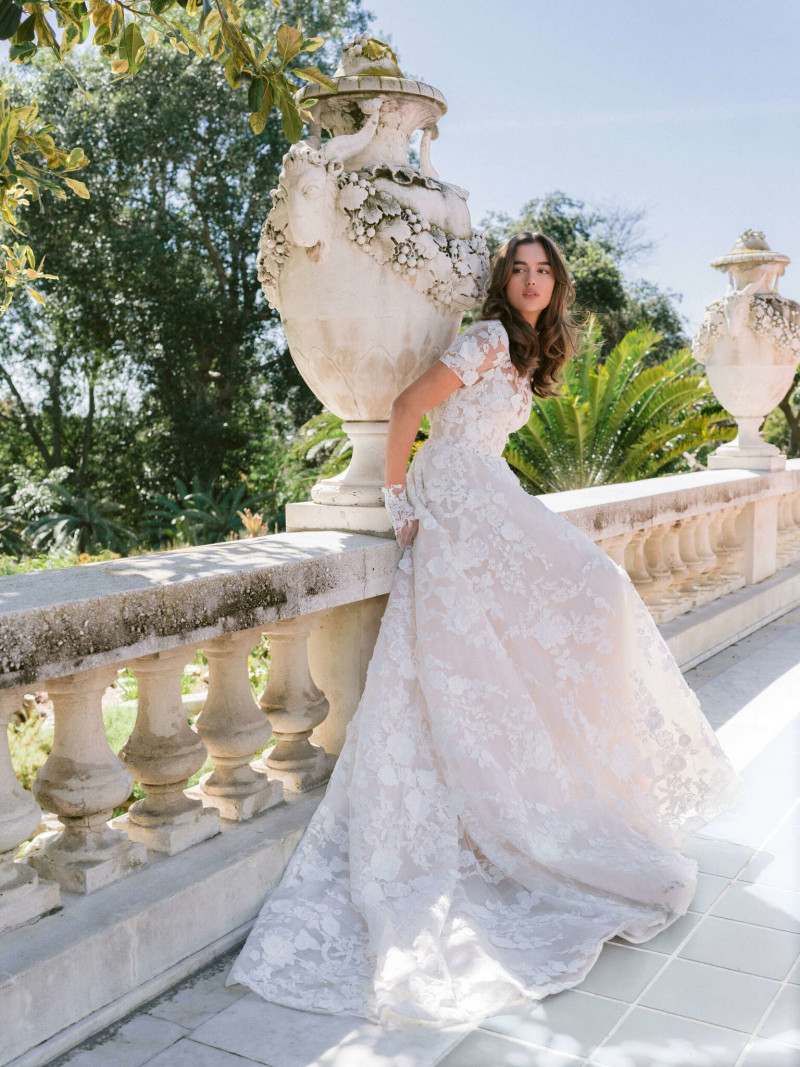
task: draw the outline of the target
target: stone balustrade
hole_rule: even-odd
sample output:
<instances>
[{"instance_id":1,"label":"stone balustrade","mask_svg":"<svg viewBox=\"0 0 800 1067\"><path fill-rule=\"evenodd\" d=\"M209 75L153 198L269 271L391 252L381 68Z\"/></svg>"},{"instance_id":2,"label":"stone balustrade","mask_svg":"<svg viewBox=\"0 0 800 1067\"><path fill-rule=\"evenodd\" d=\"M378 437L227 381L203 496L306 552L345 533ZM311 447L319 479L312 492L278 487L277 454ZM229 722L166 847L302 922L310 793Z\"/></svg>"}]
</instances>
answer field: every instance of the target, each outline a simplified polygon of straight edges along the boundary
<instances>
[{"instance_id":1,"label":"stone balustrade","mask_svg":"<svg viewBox=\"0 0 800 1067\"><path fill-rule=\"evenodd\" d=\"M171 864L233 826L274 818L290 800L326 782L358 701L399 552L392 539L347 532L297 532L0 580L0 724L7 724L28 690L46 688L54 707L54 746L30 793L20 787L11 767L4 729L0 738L0 935L96 891L106 894L163 859ZM587 533L629 574L682 666L689 667L800 602L800 461L790 461L785 471L709 471L543 496L543 502ZM107 744L102 715L102 694L123 665L135 674L140 692L136 724L118 757ZM181 699L180 674L199 648L208 658L209 689L202 713L190 728ZM271 658L269 681L257 702L251 694L246 657L266 634ZM41 821L40 807L56 815L64 829L48 832L24 861L13 858ZM137 781L144 795L123 816L113 817ZM186 785L210 756L214 768L191 790ZM273 735L277 742L255 759Z\"/></svg>"}]
</instances>

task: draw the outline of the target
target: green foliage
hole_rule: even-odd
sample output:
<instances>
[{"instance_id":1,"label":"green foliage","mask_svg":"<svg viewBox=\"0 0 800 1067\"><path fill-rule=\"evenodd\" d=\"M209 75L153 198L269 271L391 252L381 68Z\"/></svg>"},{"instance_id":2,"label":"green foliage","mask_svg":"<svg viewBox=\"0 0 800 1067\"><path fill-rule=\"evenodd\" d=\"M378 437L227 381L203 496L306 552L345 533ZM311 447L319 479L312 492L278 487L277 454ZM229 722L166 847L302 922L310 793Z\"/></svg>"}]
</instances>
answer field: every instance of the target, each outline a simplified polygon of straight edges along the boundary
<instances>
[{"instance_id":1,"label":"green foliage","mask_svg":"<svg viewBox=\"0 0 800 1067\"><path fill-rule=\"evenodd\" d=\"M230 89L245 88L251 129L260 135L273 108L278 110L284 135L293 143L301 137L303 123L311 120L310 101L296 95L303 84L314 83L333 93L337 89L329 74L300 57L316 52L326 43L322 37L307 34L300 18L296 24L260 17L251 8L245 21L245 0L132 0L128 3L99 0L0 0L0 38L10 40L9 58L13 63L28 64L41 52L51 53L81 86L75 67L64 62L78 43L89 42L117 77L130 78L138 73L154 48L168 42L177 55L195 55L215 65ZM83 183L65 175L88 163L82 148L58 149L50 135L54 127L39 124L37 100L14 107L1 89L0 96L0 230L20 235L16 213L31 197L41 203L42 191L65 197L64 186L84 199L91 195ZM45 277L29 245L0 245L0 316L21 287L40 303L43 297L27 283ZM281 0L271 0L276 13Z\"/></svg>"},{"instance_id":2,"label":"green foliage","mask_svg":"<svg viewBox=\"0 0 800 1067\"><path fill-rule=\"evenodd\" d=\"M231 533L239 534L244 528L239 512L257 506L257 501L249 493L247 485L243 483L231 490L221 490L215 487L202 487L199 478L194 478L191 491L179 478L175 483L175 495L171 497L161 494L154 496L151 510L152 516L147 537L153 543L163 545L199 545L219 542L230 538Z\"/></svg>"},{"instance_id":3,"label":"green foliage","mask_svg":"<svg viewBox=\"0 0 800 1067\"><path fill-rule=\"evenodd\" d=\"M67 547L78 553L87 553L103 548L124 554L136 539L135 532L114 517L123 511L123 506L104 499L97 499L91 491L79 496L58 483L50 483L56 498L56 510L34 521L26 530L35 549L50 546L56 549Z\"/></svg>"},{"instance_id":4,"label":"green foliage","mask_svg":"<svg viewBox=\"0 0 800 1067\"><path fill-rule=\"evenodd\" d=\"M8 727L8 740L12 762L18 780L24 788L30 789L38 771L46 760L52 748L53 738L52 725L47 724L43 718L37 715Z\"/></svg>"},{"instance_id":5,"label":"green foliage","mask_svg":"<svg viewBox=\"0 0 800 1067\"><path fill-rule=\"evenodd\" d=\"M572 199L559 191L545 197L527 202L516 220L501 214L491 214L484 224L490 249L494 252L508 236L523 230L544 232L555 239L565 254L576 289L576 310L579 316L595 315L601 324L603 337L601 358L631 330L641 324L650 326L662 335L660 341L651 348L646 358L652 364L686 345L682 320L674 305L676 294L660 290L652 283L641 281L631 283L625 278L624 268L651 250L651 245L641 237L643 213L612 208L589 210L583 201Z\"/></svg>"},{"instance_id":6,"label":"green foliage","mask_svg":"<svg viewBox=\"0 0 800 1067\"><path fill-rule=\"evenodd\" d=\"M603 363L599 361L600 327L596 319L590 319L577 355L565 365L562 395L544 400L534 397L531 415L526 425L512 436L503 455L531 493L554 492L651 477L677 468L686 454L714 446L734 436L726 420L688 349L676 352L661 363L648 367L646 355L659 338L654 331L642 326L628 333Z\"/></svg>"}]
</instances>

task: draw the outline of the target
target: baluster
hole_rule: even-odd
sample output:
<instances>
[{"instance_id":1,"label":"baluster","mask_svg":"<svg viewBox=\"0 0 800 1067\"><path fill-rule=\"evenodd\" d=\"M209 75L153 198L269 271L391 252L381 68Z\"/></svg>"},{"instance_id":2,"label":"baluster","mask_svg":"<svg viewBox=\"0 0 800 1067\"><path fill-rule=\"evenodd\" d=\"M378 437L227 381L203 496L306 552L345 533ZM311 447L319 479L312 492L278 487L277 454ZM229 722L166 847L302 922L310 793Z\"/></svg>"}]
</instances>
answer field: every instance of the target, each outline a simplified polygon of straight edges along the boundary
<instances>
[{"instance_id":1,"label":"baluster","mask_svg":"<svg viewBox=\"0 0 800 1067\"><path fill-rule=\"evenodd\" d=\"M788 494L778 499L777 553L776 565L779 570L793 561L794 555L794 547L793 543L794 529L792 499Z\"/></svg>"},{"instance_id":2,"label":"baluster","mask_svg":"<svg viewBox=\"0 0 800 1067\"><path fill-rule=\"evenodd\" d=\"M207 751L198 734L189 726L181 697L180 679L185 666L195 650L182 647L143 657L130 665L138 680L139 697L136 724L120 755L147 793L145 798L134 803L126 815L115 821L115 825L124 826L131 838L144 844L151 850L173 855L220 832L219 811L185 792L189 779L205 762Z\"/></svg>"},{"instance_id":3,"label":"baluster","mask_svg":"<svg viewBox=\"0 0 800 1067\"><path fill-rule=\"evenodd\" d=\"M675 520L664 528L662 541L664 561L671 571L672 577L672 591L676 615L687 612L693 607L694 601L692 596L688 595L685 587L690 575L680 550L680 537L683 520Z\"/></svg>"},{"instance_id":4,"label":"baluster","mask_svg":"<svg viewBox=\"0 0 800 1067\"><path fill-rule=\"evenodd\" d=\"M633 531L627 531L620 534L601 539L598 544L617 565L627 572L626 563L626 549L633 536Z\"/></svg>"},{"instance_id":5,"label":"baluster","mask_svg":"<svg viewBox=\"0 0 800 1067\"><path fill-rule=\"evenodd\" d=\"M201 779L199 792L191 791L206 804L214 804L224 819L239 821L245 820L283 800L283 783L252 767L250 763L258 749L266 745L272 733L271 723L251 694L248 669L248 655L261 636L261 631L252 630L219 637L205 646L209 667L209 689L205 704L195 724L215 764L215 769Z\"/></svg>"},{"instance_id":6,"label":"baluster","mask_svg":"<svg viewBox=\"0 0 800 1067\"><path fill-rule=\"evenodd\" d=\"M714 514L704 513L694 517L693 522L695 533L694 543L697 554L702 564L699 583L704 592L702 602L706 603L720 596L718 589L718 579L714 576L719 562L710 541L710 529Z\"/></svg>"},{"instance_id":7,"label":"baluster","mask_svg":"<svg viewBox=\"0 0 800 1067\"><path fill-rule=\"evenodd\" d=\"M22 689L0 691L0 933L33 920L58 907L60 903L60 888L57 882L40 881L37 872L25 863L13 861L19 846L36 831L41 821L41 811L30 792L21 786L14 771L8 746L8 725L14 714L21 706L24 693Z\"/></svg>"},{"instance_id":8,"label":"baluster","mask_svg":"<svg viewBox=\"0 0 800 1067\"><path fill-rule=\"evenodd\" d=\"M644 555L644 542L649 531L643 530L635 530L626 548L626 569L638 593L645 603L649 606L654 593L654 580L647 567Z\"/></svg>"},{"instance_id":9,"label":"baluster","mask_svg":"<svg viewBox=\"0 0 800 1067\"><path fill-rule=\"evenodd\" d=\"M102 696L116 674L115 666L107 666L48 682L47 689L54 706L54 738L52 750L33 785L33 792L42 807L55 813L64 825L63 831L42 835L43 848L27 857L27 861L42 877L58 881L63 888L74 892L88 894L118 880L147 862L146 850L108 823L115 807L128 799L134 779L108 745L102 714Z\"/></svg>"},{"instance_id":10,"label":"baluster","mask_svg":"<svg viewBox=\"0 0 800 1067\"><path fill-rule=\"evenodd\" d=\"M649 529L643 543L644 561L653 580L651 600L648 604L657 622L662 623L674 618L682 597L673 592L672 587L673 577L671 569L666 562L664 552L664 540L667 529L663 526L657 526Z\"/></svg>"},{"instance_id":11,"label":"baluster","mask_svg":"<svg viewBox=\"0 0 800 1067\"><path fill-rule=\"evenodd\" d=\"M800 489L789 496L790 501L793 529L792 534L793 560L800 559Z\"/></svg>"},{"instance_id":12,"label":"baluster","mask_svg":"<svg viewBox=\"0 0 800 1067\"><path fill-rule=\"evenodd\" d=\"M316 613L272 624L265 628L270 643L271 667L269 682L259 702L271 719L277 743L264 754L263 765L272 775L281 779L286 788L299 792L311 790L329 778L336 759L319 746L311 744L309 738L314 728L324 720L329 710L328 701L312 679L308 661L307 641L320 616Z\"/></svg>"}]
</instances>

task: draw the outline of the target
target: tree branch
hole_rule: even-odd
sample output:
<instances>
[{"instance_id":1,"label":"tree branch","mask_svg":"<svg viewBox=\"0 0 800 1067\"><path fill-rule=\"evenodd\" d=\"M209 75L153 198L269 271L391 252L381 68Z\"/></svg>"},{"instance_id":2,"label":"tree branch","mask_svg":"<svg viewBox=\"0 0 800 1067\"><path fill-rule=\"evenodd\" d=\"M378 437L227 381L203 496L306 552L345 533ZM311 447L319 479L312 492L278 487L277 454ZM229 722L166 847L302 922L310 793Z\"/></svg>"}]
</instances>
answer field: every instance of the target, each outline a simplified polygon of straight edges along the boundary
<instances>
[{"instance_id":1,"label":"tree branch","mask_svg":"<svg viewBox=\"0 0 800 1067\"><path fill-rule=\"evenodd\" d=\"M53 469L55 465L51 454L35 425L34 419L6 368L0 363L0 376L7 384L20 409L24 425L31 439L42 456L49 470Z\"/></svg>"}]
</instances>

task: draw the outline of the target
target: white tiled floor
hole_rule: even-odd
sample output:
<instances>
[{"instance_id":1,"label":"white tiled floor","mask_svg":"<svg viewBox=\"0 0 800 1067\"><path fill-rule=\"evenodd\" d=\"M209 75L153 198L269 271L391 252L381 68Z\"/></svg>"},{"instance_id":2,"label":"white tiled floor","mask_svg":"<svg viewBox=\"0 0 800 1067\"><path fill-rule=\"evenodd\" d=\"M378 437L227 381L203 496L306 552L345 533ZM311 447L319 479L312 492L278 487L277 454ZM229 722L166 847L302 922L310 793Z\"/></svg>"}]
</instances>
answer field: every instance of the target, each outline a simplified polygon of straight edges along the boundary
<instances>
[{"instance_id":1,"label":"white tiled floor","mask_svg":"<svg viewBox=\"0 0 800 1067\"><path fill-rule=\"evenodd\" d=\"M385 1031L360 1019L311 1015L266 1003L242 987L224 988L230 957L218 961L121 1023L50 1065L77 1067L463 1067L800 1067L800 638L799 609L697 667L686 676L748 786L741 804L692 839L688 850L701 867L698 889L688 914L645 945L634 947L616 939L607 945L582 985L520 1010L494 1018L473 1032Z\"/></svg>"}]
</instances>

